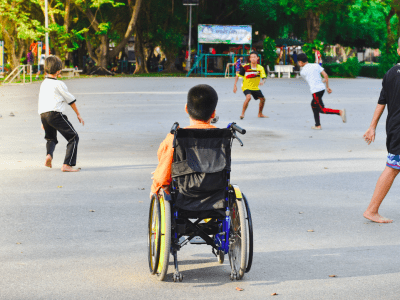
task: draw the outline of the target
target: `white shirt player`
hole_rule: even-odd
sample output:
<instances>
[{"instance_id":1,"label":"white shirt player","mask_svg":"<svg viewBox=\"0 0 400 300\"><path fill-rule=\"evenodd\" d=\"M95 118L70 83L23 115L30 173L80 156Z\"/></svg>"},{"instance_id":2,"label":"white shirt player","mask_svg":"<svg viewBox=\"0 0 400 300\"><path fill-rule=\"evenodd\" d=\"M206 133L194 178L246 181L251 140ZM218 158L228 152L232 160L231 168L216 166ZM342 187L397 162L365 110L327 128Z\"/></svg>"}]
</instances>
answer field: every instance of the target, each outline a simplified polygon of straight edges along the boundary
<instances>
[{"instance_id":1,"label":"white shirt player","mask_svg":"<svg viewBox=\"0 0 400 300\"><path fill-rule=\"evenodd\" d=\"M40 88L38 106L38 111L39 115L46 112L53 111L59 112L63 113L67 105L70 105L76 101L76 98L69 92L67 87L64 82L54 79L46 78L42 83Z\"/></svg>"},{"instance_id":2,"label":"white shirt player","mask_svg":"<svg viewBox=\"0 0 400 300\"><path fill-rule=\"evenodd\" d=\"M304 78L305 78L309 85L311 94L313 94L323 90L325 90L325 86L323 82L322 83L321 72L325 70L318 64L307 63L302 69L299 74Z\"/></svg>"}]
</instances>

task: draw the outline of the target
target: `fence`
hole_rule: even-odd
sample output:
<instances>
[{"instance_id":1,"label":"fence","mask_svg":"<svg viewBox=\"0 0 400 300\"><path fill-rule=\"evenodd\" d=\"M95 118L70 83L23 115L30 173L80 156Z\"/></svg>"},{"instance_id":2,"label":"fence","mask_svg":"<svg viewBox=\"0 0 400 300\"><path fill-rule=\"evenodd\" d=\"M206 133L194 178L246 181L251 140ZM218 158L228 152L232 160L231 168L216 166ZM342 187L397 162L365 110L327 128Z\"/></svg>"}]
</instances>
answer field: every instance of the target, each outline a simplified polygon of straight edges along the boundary
<instances>
[{"instance_id":1,"label":"fence","mask_svg":"<svg viewBox=\"0 0 400 300\"><path fill-rule=\"evenodd\" d=\"M23 74L22 83L25 84L26 82L26 77L27 73L30 77L30 82L28 83L32 83L32 66L30 65L21 65L16 68L4 79L3 84L4 85L12 83L14 80L18 78L19 79L22 72L22 76ZM29 73L28 74L28 69L29 69Z\"/></svg>"},{"instance_id":2,"label":"fence","mask_svg":"<svg viewBox=\"0 0 400 300\"><path fill-rule=\"evenodd\" d=\"M236 60L240 57L244 57L243 63L247 63L249 55L233 54L201 54L196 58L195 56L195 62L193 65L192 69L188 72L187 77L188 77L193 73L200 74L200 76L221 76L230 77L236 76L235 70L235 66ZM261 63L261 55L259 55L259 63Z\"/></svg>"}]
</instances>

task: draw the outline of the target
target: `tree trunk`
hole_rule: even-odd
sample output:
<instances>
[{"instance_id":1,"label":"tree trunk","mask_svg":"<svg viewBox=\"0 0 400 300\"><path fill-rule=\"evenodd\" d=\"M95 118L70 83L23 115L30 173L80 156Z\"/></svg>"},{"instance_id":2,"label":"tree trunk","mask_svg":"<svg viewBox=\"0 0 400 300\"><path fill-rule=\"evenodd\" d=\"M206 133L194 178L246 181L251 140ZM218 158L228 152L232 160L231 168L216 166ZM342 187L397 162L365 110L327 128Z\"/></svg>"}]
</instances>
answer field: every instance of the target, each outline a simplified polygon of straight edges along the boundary
<instances>
[{"instance_id":1,"label":"tree trunk","mask_svg":"<svg viewBox=\"0 0 400 300\"><path fill-rule=\"evenodd\" d=\"M175 62L177 53L175 51L171 51L167 49L164 50L164 51L166 58L166 63L164 71L170 73L175 73L180 71L176 68Z\"/></svg>"},{"instance_id":2,"label":"tree trunk","mask_svg":"<svg viewBox=\"0 0 400 300\"><path fill-rule=\"evenodd\" d=\"M306 17L307 27L307 42L310 43L311 43L316 39L320 29L320 21L319 16L315 13L313 11L309 10L307 13L307 19Z\"/></svg>"},{"instance_id":3,"label":"tree trunk","mask_svg":"<svg viewBox=\"0 0 400 300\"><path fill-rule=\"evenodd\" d=\"M136 29L135 40L135 44L136 64L136 68L134 74L145 73L149 73L145 59L143 40L142 32L140 28L140 20L137 24Z\"/></svg>"},{"instance_id":4,"label":"tree trunk","mask_svg":"<svg viewBox=\"0 0 400 300\"><path fill-rule=\"evenodd\" d=\"M392 46L395 42L395 37L391 29L390 19L394 16L395 12L393 8L392 7L388 15L388 16L385 17L386 26L387 34L386 49L386 53L388 54L391 52L391 48Z\"/></svg>"}]
</instances>

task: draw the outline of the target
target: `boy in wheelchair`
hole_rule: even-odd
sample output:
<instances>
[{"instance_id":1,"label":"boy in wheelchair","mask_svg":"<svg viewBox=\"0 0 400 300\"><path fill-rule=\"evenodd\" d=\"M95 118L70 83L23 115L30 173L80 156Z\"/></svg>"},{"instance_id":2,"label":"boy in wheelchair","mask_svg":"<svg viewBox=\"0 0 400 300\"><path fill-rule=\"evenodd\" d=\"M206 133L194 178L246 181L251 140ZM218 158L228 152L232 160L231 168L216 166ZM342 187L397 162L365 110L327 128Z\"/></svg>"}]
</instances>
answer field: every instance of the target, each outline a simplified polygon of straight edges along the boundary
<instances>
[{"instance_id":1,"label":"boy in wheelchair","mask_svg":"<svg viewBox=\"0 0 400 300\"><path fill-rule=\"evenodd\" d=\"M230 184L231 156L231 146L233 138L237 138L236 131L244 134L245 130L232 123L225 129L219 129L209 123L215 116L218 97L216 92L210 85L198 85L189 90L185 111L189 114L190 125L182 130L176 122L170 132L160 146L157 153L159 162L157 167L153 174L153 182L150 195L151 200L148 231L149 261L150 273L157 274L158 280L164 280L167 272L170 252L174 258L175 272L173 276L173 281L182 281L183 277L178 270L177 252L181 247L198 239L211 246L220 263L224 262L224 255L228 253L231 267L231 280L242 278L245 272L250 270L252 262L252 222L247 200L238 187Z\"/></svg>"},{"instance_id":2,"label":"boy in wheelchair","mask_svg":"<svg viewBox=\"0 0 400 300\"><path fill-rule=\"evenodd\" d=\"M215 90L211 86L203 84L205 85L198 85L189 90L187 102L185 109L189 116L190 122L190 126L186 127L187 129L191 128L202 129L217 128L211 124L211 120L216 116L216 108L218 101L218 96ZM153 194L157 194L161 188L168 194L170 193L169 188L172 181L171 174L174 150L173 146L174 134L169 133L159 147L157 154L159 163L153 174L153 183L151 188L150 199Z\"/></svg>"}]
</instances>

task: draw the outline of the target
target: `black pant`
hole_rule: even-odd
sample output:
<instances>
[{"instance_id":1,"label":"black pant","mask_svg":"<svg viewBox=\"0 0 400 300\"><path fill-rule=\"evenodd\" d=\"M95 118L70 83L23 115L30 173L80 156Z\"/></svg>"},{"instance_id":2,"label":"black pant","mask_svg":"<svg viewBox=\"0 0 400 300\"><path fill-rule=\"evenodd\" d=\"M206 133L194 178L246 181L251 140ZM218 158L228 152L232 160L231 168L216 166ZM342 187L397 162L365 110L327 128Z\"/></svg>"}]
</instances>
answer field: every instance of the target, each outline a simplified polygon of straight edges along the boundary
<instances>
[{"instance_id":1,"label":"black pant","mask_svg":"<svg viewBox=\"0 0 400 300\"><path fill-rule=\"evenodd\" d=\"M47 147L47 154L50 154L53 158L53 153L58 142L57 137L57 131L59 131L68 142L66 154L64 164L71 166L75 166L76 164L78 143L79 141L79 137L72 125L68 120L67 116L59 112L52 111L43 113L41 115L41 119L45 132L45 138L47 141L46 149Z\"/></svg>"},{"instance_id":2,"label":"black pant","mask_svg":"<svg viewBox=\"0 0 400 300\"><path fill-rule=\"evenodd\" d=\"M313 111L315 122L315 126L320 126L320 119L319 115L320 113L325 114L331 114L340 115L340 110L331 109L329 108L325 108L324 104L322 100L322 97L325 91L326 90L323 90L316 93L312 94L313 98L311 105Z\"/></svg>"}]
</instances>

